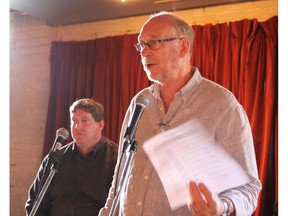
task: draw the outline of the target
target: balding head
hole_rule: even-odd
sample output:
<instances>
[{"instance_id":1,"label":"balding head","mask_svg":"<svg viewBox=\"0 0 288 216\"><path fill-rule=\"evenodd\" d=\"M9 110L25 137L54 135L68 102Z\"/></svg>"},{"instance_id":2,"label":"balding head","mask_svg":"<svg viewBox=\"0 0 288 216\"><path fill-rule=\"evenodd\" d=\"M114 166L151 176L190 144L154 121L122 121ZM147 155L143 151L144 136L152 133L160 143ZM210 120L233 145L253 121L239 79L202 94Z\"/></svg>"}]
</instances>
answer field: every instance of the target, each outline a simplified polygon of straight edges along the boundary
<instances>
[{"instance_id":1,"label":"balding head","mask_svg":"<svg viewBox=\"0 0 288 216\"><path fill-rule=\"evenodd\" d=\"M143 26L139 35L140 38L142 32L145 28L148 25L152 25L157 24L158 27L161 26L164 28L166 26L171 26L175 29L179 36L180 37L184 37L188 39L190 43L189 53L192 54L194 37L194 32L192 28L189 24L179 17L171 13L165 11L161 11L161 12L153 14L148 19Z\"/></svg>"}]
</instances>

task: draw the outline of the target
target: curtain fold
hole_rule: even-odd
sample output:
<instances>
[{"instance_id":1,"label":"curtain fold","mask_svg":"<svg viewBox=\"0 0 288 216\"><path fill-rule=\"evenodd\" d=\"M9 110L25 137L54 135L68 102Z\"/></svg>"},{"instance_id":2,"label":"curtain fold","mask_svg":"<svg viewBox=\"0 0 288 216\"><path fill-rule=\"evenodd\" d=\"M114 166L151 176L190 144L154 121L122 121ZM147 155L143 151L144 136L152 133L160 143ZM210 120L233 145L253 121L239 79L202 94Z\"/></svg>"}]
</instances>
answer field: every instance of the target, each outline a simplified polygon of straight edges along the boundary
<instances>
[{"instance_id":1,"label":"curtain fold","mask_svg":"<svg viewBox=\"0 0 288 216\"><path fill-rule=\"evenodd\" d=\"M218 83L233 92L246 111L251 125L254 141L259 177L263 185L260 195L257 209L253 215L257 216L272 215L274 202L278 199L278 94L278 17L273 17L261 23L255 19L251 20L246 19L238 21L220 24L194 25L195 39L191 64L198 67L203 76ZM64 127L70 130L69 115L69 106L77 99L85 97L92 98L103 104L106 112L106 125L104 131L105 135L118 143L121 124L131 99L138 92L151 84L143 70L139 53L135 49L133 45L137 40L137 34L103 38L87 41L53 42L51 49L51 69L50 92L43 153L43 157L48 153L55 138L55 133L58 128ZM72 141L70 136L67 142Z\"/></svg>"}]
</instances>

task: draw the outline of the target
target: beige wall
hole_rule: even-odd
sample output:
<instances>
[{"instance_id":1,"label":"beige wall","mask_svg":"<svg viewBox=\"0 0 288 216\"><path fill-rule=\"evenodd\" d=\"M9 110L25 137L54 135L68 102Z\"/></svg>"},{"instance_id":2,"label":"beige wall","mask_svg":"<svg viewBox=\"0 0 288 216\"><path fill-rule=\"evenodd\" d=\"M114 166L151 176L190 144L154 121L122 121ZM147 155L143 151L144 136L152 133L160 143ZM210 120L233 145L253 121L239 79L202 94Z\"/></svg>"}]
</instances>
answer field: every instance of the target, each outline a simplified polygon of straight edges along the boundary
<instances>
[{"instance_id":1,"label":"beige wall","mask_svg":"<svg viewBox=\"0 0 288 216\"><path fill-rule=\"evenodd\" d=\"M220 23L239 20L246 18L251 19L256 18L260 21L264 21L273 16L278 14L278 0L264 0L262 1L257 1L248 3L234 4L227 6L220 6L203 8L192 10L187 10L176 13L186 20L191 25L195 24L202 25L209 23ZM59 28L56 31L56 36L55 40L69 41L70 40L83 40L99 38L114 35L133 34L138 33L142 25L146 20L148 16L141 16L137 17L134 17L108 21L89 23L82 25L75 25Z\"/></svg>"},{"instance_id":2,"label":"beige wall","mask_svg":"<svg viewBox=\"0 0 288 216\"><path fill-rule=\"evenodd\" d=\"M95 22L78 25L54 28L48 26L43 22L34 18L17 14L11 14L10 21L10 216L17 216L24 215L24 204L27 197L27 191L34 178L41 161L42 144L43 144L49 93L50 71L50 47L52 41L86 40L109 36L128 34L133 34L139 31L147 16L134 17L109 21ZM230 21L240 20L246 18L251 19L256 18L262 22L273 16L278 15L278 0L264 0L250 3L245 3L184 11L177 13L191 24L220 23Z\"/></svg>"}]
</instances>

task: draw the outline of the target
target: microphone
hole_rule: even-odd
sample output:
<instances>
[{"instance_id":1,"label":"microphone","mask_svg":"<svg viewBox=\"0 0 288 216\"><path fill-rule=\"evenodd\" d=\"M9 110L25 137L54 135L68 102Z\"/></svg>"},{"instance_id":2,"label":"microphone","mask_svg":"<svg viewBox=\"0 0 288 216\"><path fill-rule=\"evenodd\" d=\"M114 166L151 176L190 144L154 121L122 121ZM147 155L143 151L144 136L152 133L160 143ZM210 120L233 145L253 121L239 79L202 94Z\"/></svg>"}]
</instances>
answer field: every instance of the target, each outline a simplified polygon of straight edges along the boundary
<instances>
[{"instance_id":1,"label":"microphone","mask_svg":"<svg viewBox=\"0 0 288 216\"><path fill-rule=\"evenodd\" d=\"M49 153L49 162L53 164L58 160L59 149L61 148L64 142L68 137L69 136L69 132L68 130L64 128L61 128L56 131L56 137L54 141L53 145Z\"/></svg>"},{"instance_id":2,"label":"microphone","mask_svg":"<svg viewBox=\"0 0 288 216\"><path fill-rule=\"evenodd\" d=\"M124 135L125 140L126 140L123 146L122 152L124 152L126 150L127 144L134 140L134 138L138 123L141 117L143 112L148 105L149 105L149 101L146 96L142 95L141 95L136 98L136 105L133 111L132 117L129 122Z\"/></svg>"}]
</instances>

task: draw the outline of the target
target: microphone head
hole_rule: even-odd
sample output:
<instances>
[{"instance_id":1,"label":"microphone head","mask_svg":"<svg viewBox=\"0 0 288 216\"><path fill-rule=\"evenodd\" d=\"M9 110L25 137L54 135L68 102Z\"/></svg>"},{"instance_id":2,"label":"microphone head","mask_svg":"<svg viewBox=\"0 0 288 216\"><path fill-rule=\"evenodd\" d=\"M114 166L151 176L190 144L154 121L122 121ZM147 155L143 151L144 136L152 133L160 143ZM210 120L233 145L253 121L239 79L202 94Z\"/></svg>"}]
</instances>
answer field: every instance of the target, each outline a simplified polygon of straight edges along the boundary
<instances>
[{"instance_id":1,"label":"microphone head","mask_svg":"<svg viewBox=\"0 0 288 216\"><path fill-rule=\"evenodd\" d=\"M69 131L68 130L64 128L61 128L57 130L56 133L56 137L58 137L59 136L63 138L63 140L66 140L67 139L69 135Z\"/></svg>"},{"instance_id":2,"label":"microphone head","mask_svg":"<svg viewBox=\"0 0 288 216\"><path fill-rule=\"evenodd\" d=\"M149 106L149 101L147 97L148 96L143 95L139 95L136 99L136 104L138 104L144 107L145 108L147 108L148 104Z\"/></svg>"}]
</instances>

